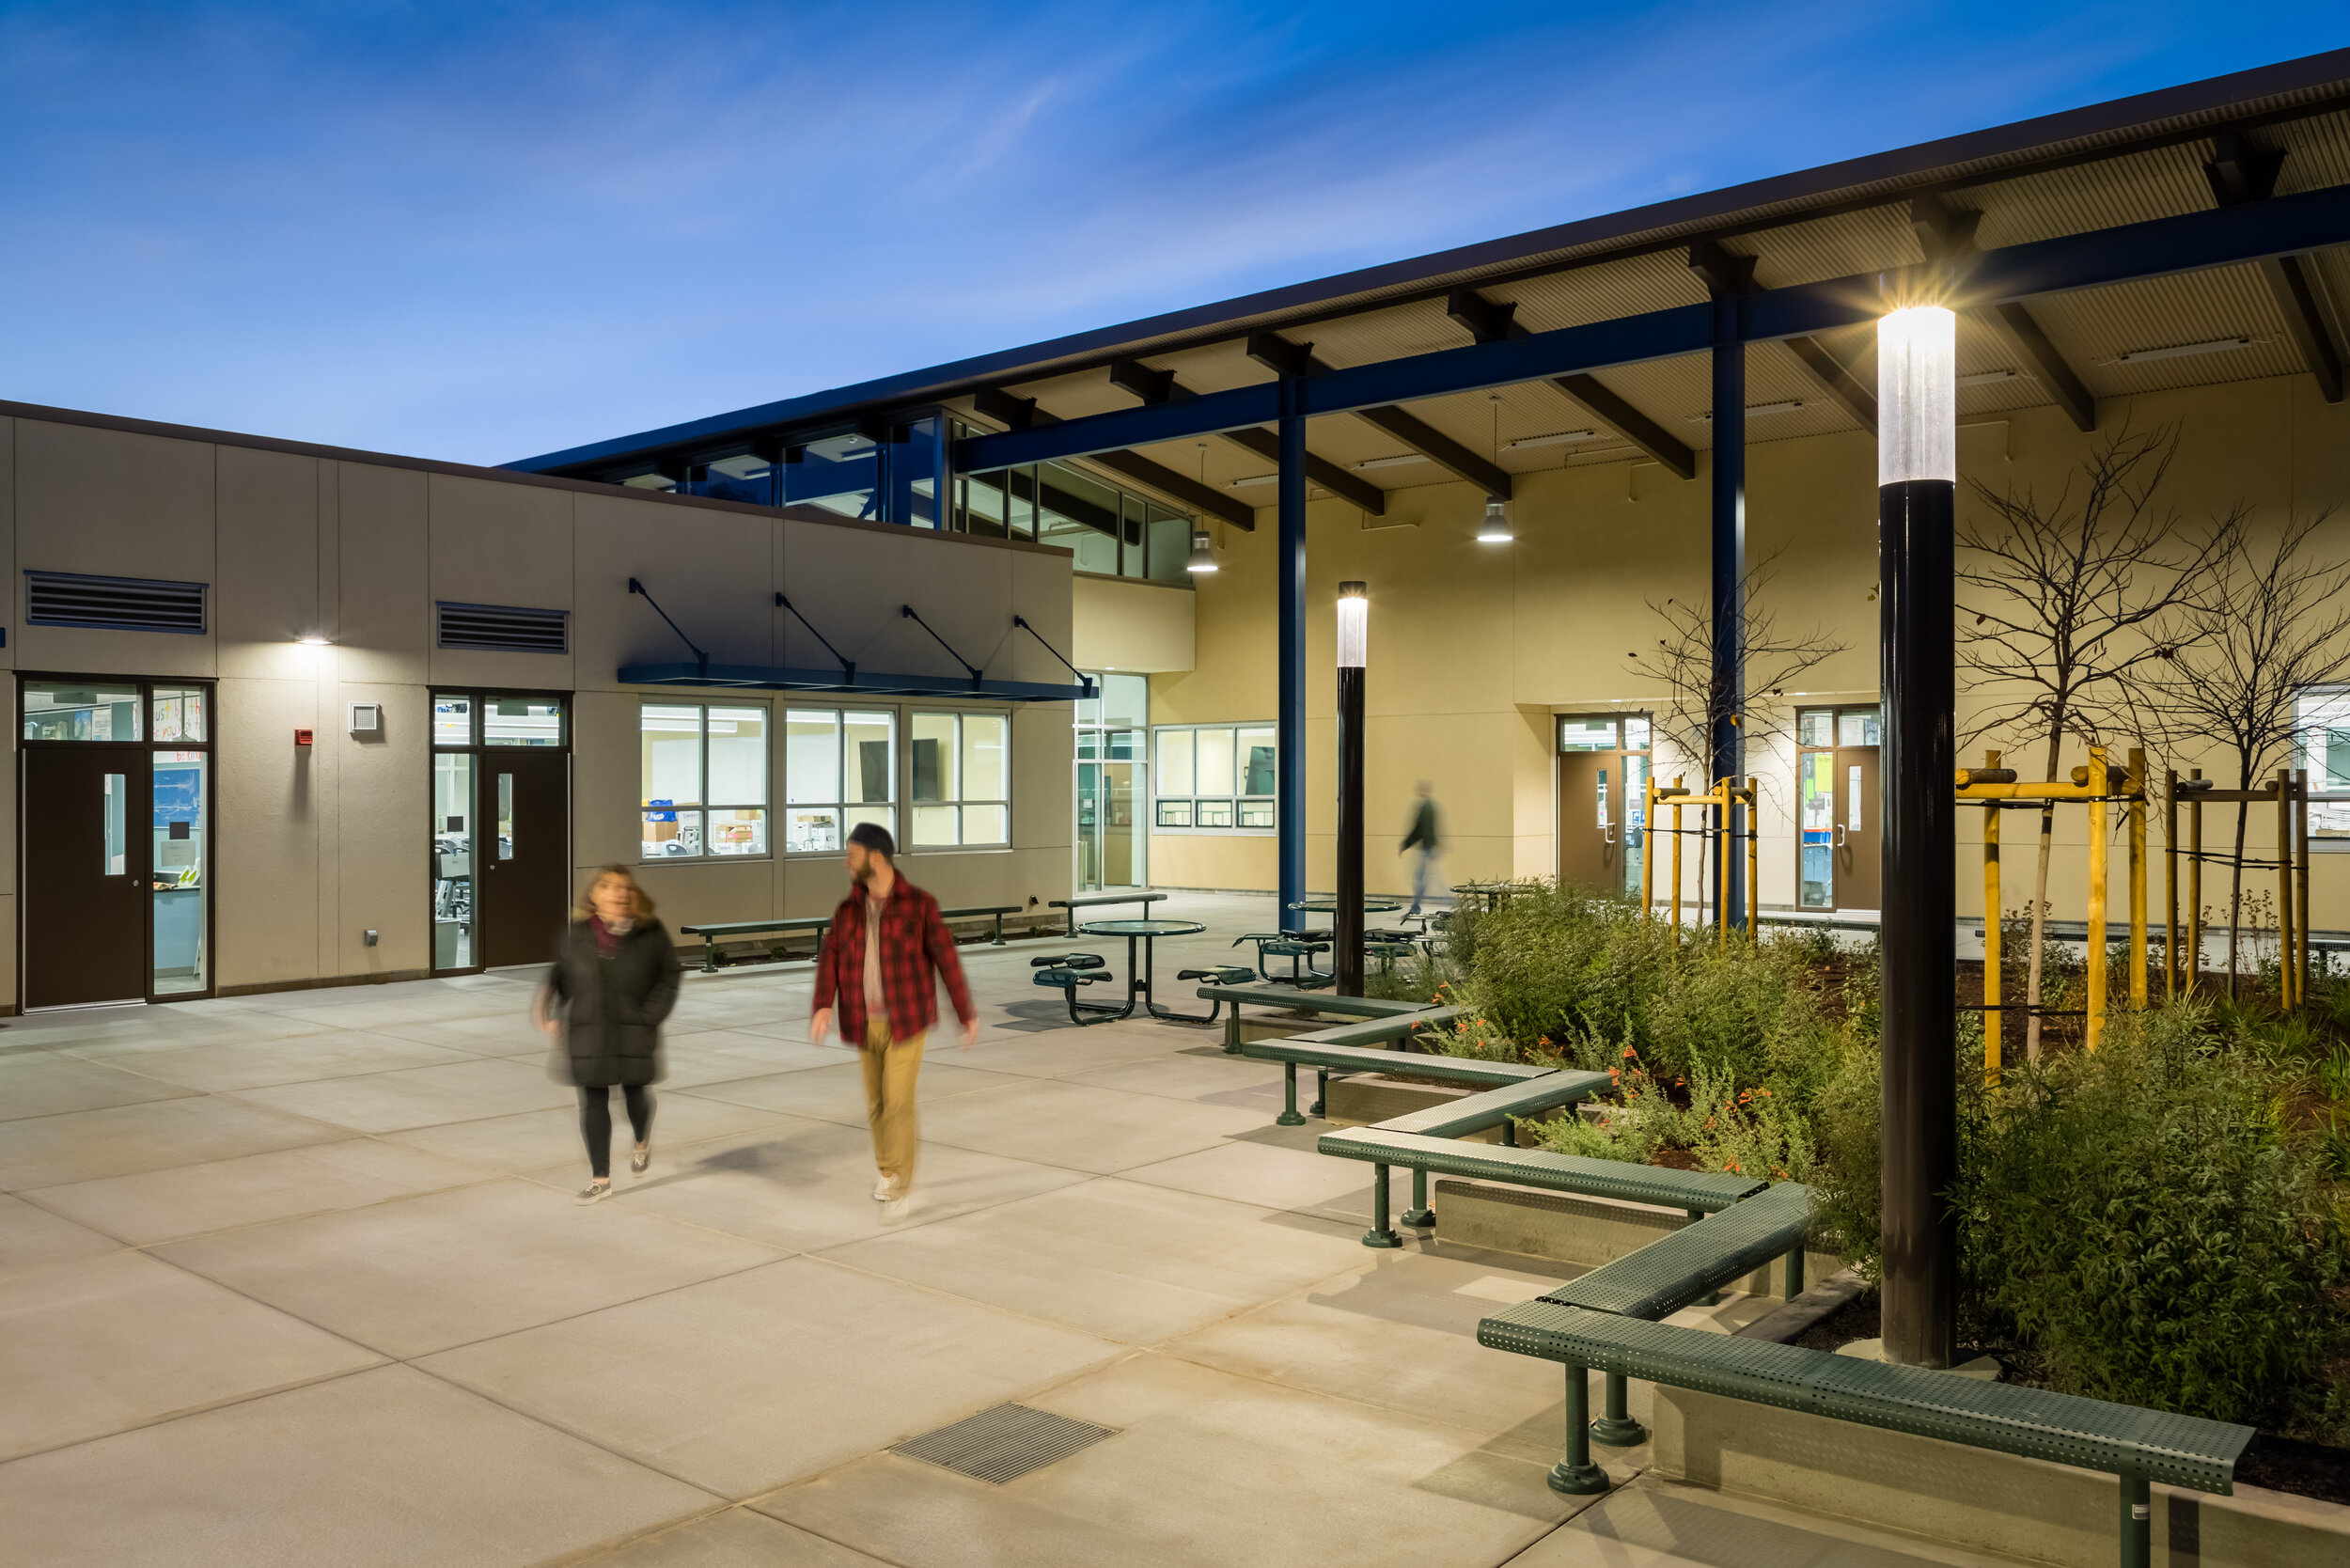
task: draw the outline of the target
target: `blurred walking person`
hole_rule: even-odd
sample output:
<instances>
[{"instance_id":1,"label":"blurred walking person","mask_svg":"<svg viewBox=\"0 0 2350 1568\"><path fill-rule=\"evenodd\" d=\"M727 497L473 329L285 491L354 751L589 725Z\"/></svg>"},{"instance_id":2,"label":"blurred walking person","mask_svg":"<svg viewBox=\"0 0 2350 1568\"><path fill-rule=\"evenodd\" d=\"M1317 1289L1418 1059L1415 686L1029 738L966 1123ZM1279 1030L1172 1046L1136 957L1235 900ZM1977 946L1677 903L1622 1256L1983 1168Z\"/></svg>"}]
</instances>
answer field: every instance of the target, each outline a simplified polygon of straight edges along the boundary
<instances>
[{"instance_id":1,"label":"blurred walking person","mask_svg":"<svg viewBox=\"0 0 2350 1568\"><path fill-rule=\"evenodd\" d=\"M609 1090L621 1088L634 1141L630 1169L643 1177L650 1163L651 1085L664 1077L660 1029L677 1001L681 976L671 937L653 915L653 903L627 869L615 865L598 871L558 943L556 959L533 1004L534 1023L559 1041L554 1058L555 1076L578 1088L581 1128L591 1168L591 1183L575 1197L584 1205L609 1196L612 1128Z\"/></svg>"},{"instance_id":2,"label":"blurred walking person","mask_svg":"<svg viewBox=\"0 0 2350 1568\"><path fill-rule=\"evenodd\" d=\"M886 1218L900 1218L907 1212L918 1145L916 1087L928 1030L937 1023L936 983L943 979L962 1027L961 1047L968 1051L977 1039L978 1020L956 949L935 899L894 870L894 838L877 823L860 823L851 832L845 854L854 886L837 909L819 954L810 1037L821 1043L838 1017L841 1040L859 1048L868 1111L879 1178L873 1196L887 1205Z\"/></svg>"},{"instance_id":3,"label":"blurred walking person","mask_svg":"<svg viewBox=\"0 0 2350 1568\"><path fill-rule=\"evenodd\" d=\"M1423 779L1416 784L1416 805L1411 823L1399 853L1407 855L1417 847L1420 852L1414 869L1413 897L1405 918L1418 917L1428 895L1439 847L1438 812L1432 797L1432 786Z\"/></svg>"}]
</instances>

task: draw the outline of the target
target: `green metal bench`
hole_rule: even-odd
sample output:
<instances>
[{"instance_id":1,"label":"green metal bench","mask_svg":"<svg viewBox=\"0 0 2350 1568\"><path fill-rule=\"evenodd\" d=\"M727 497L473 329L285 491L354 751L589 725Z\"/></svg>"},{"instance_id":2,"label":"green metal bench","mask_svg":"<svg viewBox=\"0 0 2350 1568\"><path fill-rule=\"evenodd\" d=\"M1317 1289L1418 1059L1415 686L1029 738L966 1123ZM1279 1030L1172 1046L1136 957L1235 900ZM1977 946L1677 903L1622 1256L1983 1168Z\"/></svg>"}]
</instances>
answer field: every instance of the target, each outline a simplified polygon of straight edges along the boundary
<instances>
[{"instance_id":1,"label":"green metal bench","mask_svg":"<svg viewBox=\"0 0 2350 1568\"><path fill-rule=\"evenodd\" d=\"M1426 1012L1431 1010L1418 1003L1316 993L1308 995L1287 986L1244 982L1202 985L1195 993L1199 998L1231 1004L1231 1012L1228 1015L1224 1049L1229 1054L1239 1054L1242 1048L1240 1005L1252 1004L1290 1011L1303 1011L1369 1018L1384 1018Z\"/></svg>"},{"instance_id":2,"label":"green metal bench","mask_svg":"<svg viewBox=\"0 0 2350 1568\"><path fill-rule=\"evenodd\" d=\"M1382 1169L1396 1166L1413 1171L1413 1204L1399 1217L1403 1225L1425 1229L1436 1219L1427 1200L1427 1178L1439 1175L1497 1182L1540 1189L1684 1209L1692 1220L1733 1204L1762 1189L1763 1184L1721 1173L1682 1170L1558 1153L1550 1150L1465 1143L1455 1138L1395 1131L1393 1121L1370 1127L1341 1129L1324 1134L1316 1146L1323 1154L1366 1161Z\"/></svg>"},{"instance_id":3,"label":"green metal bench","mask_svg":"<svg viewBox=\"0 0 2350 1568\"><path fill-rule=\"evenodd\" d=\"M1164 901L1169 896L1162 892L1136 892L1129 893L1081 895L1047 901L1047 907L1065 910L1067 914L1066 936L1073 939L1077 933L1078 909L1137 903L1145 905L1144 915L1149 916L1148 904Z\"/></svg>"},{"instance_id":4,"label":"green metal bench","mask_svg":"<svg viewBox=\"0 0 2350 1568\"><path fill-rule=\"evenodd\" d=\"M699 935L705 940L705 950L700 973L713 973L728 965L729 961L720 952L720 942L771 933L787 934L801 932L822 932L829 927L832 917L826 916L679 926L680 935ZM781 960L785 955L780 948L769 948L770 958Z\"/></svg>"},{"instance_id":5,"label":"green metal bench","mask_svg":"<svg viewBox=\"0 0 2350 1568\"><path fill-rule=\"evenodd\" d=\"M2119 1478L2120 1560L2123 1568L2148 1568L2151 1559L2151 1482L2221 1495L2232 1494L2234 1465L2254 1434L2250 1428L1813 1350L1657 1323L1542 1298L1485 1319L1477 1335L1481 1344L1566 1364L1567 1456L1552 1474L1552 1486L1573 1494L1605 1490L1607 1480L1590 1459L1585 1414L1588 1368L1607 1372L1612 1385L1632 1378L2112 1474Z\"/></svg>"}]
</instances>

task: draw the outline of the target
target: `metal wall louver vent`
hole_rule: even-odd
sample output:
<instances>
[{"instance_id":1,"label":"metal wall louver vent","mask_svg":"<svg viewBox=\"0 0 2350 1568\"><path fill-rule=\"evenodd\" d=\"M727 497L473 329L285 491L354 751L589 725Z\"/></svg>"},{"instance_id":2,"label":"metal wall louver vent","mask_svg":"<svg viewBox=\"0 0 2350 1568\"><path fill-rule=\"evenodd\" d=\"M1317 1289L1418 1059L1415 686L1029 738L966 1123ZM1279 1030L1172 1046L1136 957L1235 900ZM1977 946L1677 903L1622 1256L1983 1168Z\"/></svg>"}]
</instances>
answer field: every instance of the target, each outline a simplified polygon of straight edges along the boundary
<instances>
[{"instance_id":1,"label":"metal wall louver vent","mask_svg":"<svg viewBox=\"0 0 2350 1568\"><path fill-rule=\"evenodd\" d=\"M27 571L26 622L34 625L201 635L207 631L208 585L203 584L35 571Z\"/></svg>"},{"instance_id":2,"label":"metal wall louver vent","mask_svg":"<svg viewBox=\"0 0 2350 1568\"><path fill-rule=\"evenodd\" d=\"M569 611L445 603L439 603L437 644L440 649L533 652L560 654L568 652Z\"/></svg>"}]
</instances>

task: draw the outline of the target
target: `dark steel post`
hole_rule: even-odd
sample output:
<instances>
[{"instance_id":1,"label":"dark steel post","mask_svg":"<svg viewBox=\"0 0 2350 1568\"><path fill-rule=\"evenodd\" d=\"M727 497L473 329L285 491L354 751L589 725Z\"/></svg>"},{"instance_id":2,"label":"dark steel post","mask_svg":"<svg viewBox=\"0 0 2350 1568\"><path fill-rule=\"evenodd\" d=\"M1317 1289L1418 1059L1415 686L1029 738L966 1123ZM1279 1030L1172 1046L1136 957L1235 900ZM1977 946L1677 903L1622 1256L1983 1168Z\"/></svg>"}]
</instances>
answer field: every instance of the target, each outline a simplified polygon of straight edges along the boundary
<instances>
[{"instance_id":1,"label":"dark steel post","mask_svg":"<svg viewBox=\"0 0 2350 1568\"><path fill-rule=\"evenodd\" d=\"M1742 296L1718 288L1713 291L1711 501L1711 577L1713 695L1707 790L1723 778L1743 778L1744 642L1746 348L1741 332ZM1733 807L1712 808L1717 849L1714 875L1717 918L1736 930L1746 928L1745 857L1731 852L1738 813Z\"/></svg>"},{"instance_id":2,"label":"dark steel post","mask_svg":"<svg viewBox=\"0 0 2350 1568\"><path fill-rule=\"evenodd\" d=\"M1880 478L1882 955L1881 961L1883 1318L1887 1359L1903 1364L1947 1368L1954 1357L1955 1229L1943 1196L1956 1177L1955 828L1953 713L1954 317L1940 308L1897 310L1880 322Z\"/></svg>"},{"instance_id":3,"label":"dark steel post","mask_svg":"<svg viewBox=\"0 0 2350 1568\"><path fill-rule=\"evenodd\" d=\"M1334 990L1339 996L1363 996L1363 960L1365 688L1367 655L1367 603L1363 582L1341 582L1337 605L1337 699L1338 793L1335 852Z\"/></svg>"},{"instance_id":4,"label":"dark steel post","mask_svg":"<svg viewBox=\"0 0 2350 1568\"><path fill-rule=\"evenodd\" d=\"M1296 377L1283 376L1280 384L1281 417L1278 422L1277 632L1278 681L1277 728L1277 928L1294 930L1304 923L1301 913L1290 907L1306 897L1304 602L1306 569L1306 420L1299 409L1299 384Z\"/></svg>"}]
</instances>

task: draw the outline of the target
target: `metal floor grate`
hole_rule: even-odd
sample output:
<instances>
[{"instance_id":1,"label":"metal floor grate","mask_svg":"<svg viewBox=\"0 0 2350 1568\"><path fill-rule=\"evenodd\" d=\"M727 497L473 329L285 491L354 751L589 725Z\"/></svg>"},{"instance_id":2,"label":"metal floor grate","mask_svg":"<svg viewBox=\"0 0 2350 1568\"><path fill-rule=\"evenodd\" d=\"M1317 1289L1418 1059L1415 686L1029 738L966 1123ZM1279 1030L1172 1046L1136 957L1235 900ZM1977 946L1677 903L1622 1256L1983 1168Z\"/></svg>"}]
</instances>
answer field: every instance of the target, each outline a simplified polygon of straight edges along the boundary
<instances>
[{"instance_id":1,"label":"metal floor grate","mask_svg":"<svg viewBox=\"0 0 2350 1568\"><path fill-rule=\"evenodd\" d=\"M892 1451L998 1484L1031 1474L1111 1435L1118 1430L1007 1403L894 1446Z\"/></svg>"}]
</instances>

